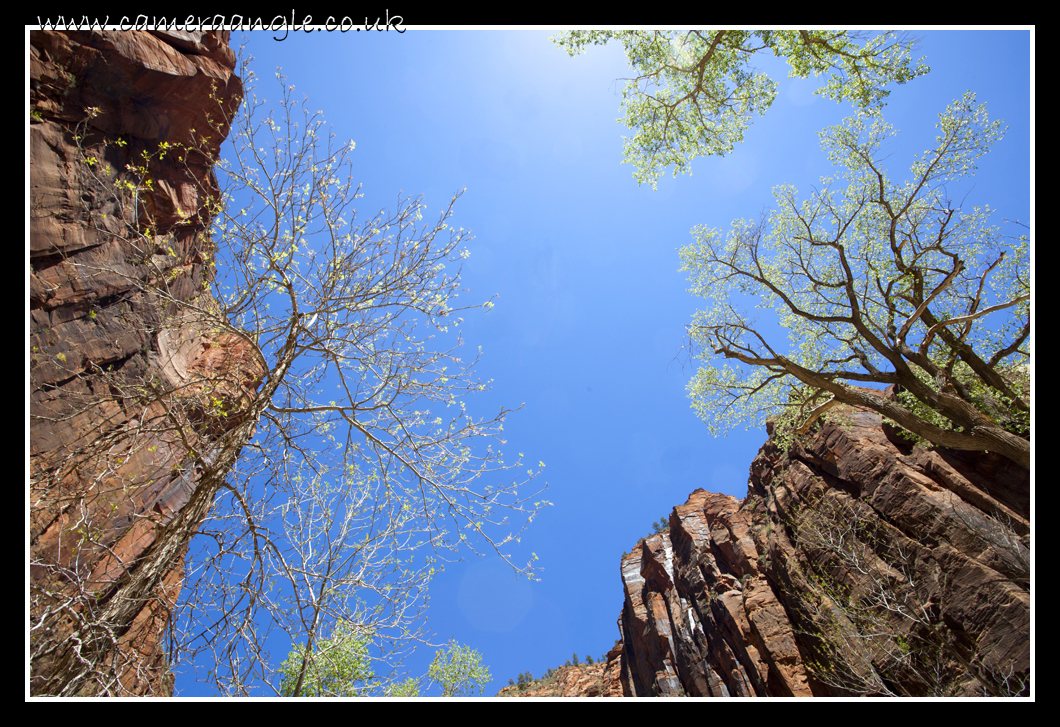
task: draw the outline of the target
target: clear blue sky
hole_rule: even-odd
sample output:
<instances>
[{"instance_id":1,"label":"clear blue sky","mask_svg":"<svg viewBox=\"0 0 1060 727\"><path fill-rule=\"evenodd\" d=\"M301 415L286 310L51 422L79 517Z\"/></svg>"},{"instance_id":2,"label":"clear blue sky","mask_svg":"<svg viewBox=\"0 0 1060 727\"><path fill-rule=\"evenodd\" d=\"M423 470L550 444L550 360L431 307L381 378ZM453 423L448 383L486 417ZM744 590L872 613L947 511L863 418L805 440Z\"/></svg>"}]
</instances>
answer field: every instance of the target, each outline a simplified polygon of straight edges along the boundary
<instances>
[{"instance_id":1,"label":"clear blue sky","mask_svg":"<svg viewBox=\"0 0 1060 727\"><path fill-rule=\"evenodd\" d=\"M788 80L782 62L762 57L760 67L782 83L775 105L754 122L732 156L693 161L694 177L663 178L657 191L636 185L629 165L621 165L620 78L628 76L622 49L614 43L572 59L549 42L550 31L410 31L292 34L282 43L259 31L246 44L261 82L258 95L275 101L275 66L329 123L340 140L355 140L354 162L365 192L365 211L394 206L398 193L423 196L433 215L463 186L468 190L456 206L454 224L475 232L463 278L473 297L497 296L493 311L466 316L463 335L469 346L482 346L481 378L495 380L491 393L468 399L469 410L491 415L499 405L526 405L505 423L510 448L546 465L547 497L554 503L524 535L522 558L538 553L542 581L517 580L497 558L475 558L449 565L433 585L428 623L440 642L452 636L481 652L495 679L485 693L490 696L525 670L537 677L576 654L598 659L614 644L622 601L619 558L697 487L744 497L749 465L766 436L762 428L713 439L691 410L684 388L694 370L679 357L685 326L698 304L686 288L676 249L691 241L689 230L698 223L726 229L734 218L755 217L772 202L772 186L789 183L806 192L831 170L814 132L840 121L852 109L812 95L814 80ZM963 205L988 204L1002 217L1031 223L1031 60L1029 31L932 31L919 33L931 74L894 89L884 117L903 132L892 146L891 169L898 174L933 141L938 112L969 89L1010 127L1006 138L982 161L974 183L949 190ZM424 648L407 662L412 674L424 673L433 651ZM177 677L178 696L204 693Z\"/></svg>"}]
</instances>

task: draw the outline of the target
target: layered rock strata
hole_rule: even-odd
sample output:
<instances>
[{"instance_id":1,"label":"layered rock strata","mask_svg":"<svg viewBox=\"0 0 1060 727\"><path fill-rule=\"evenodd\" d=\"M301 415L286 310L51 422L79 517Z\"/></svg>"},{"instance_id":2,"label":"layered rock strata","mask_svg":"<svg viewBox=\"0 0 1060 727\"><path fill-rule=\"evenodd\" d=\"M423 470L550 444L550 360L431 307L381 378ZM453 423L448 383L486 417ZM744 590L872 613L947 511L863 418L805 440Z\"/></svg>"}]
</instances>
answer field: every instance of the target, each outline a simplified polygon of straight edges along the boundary
<instances>
[{"instance_id":1,"label":"layered rock strata","mask_svg":"<svg viewBox=\"0 0 1060 727\"><path fill-rule=\"evenodd\" d=\"M254 398L262 368L253 346L235 334L217 332L217 308L207 292L212 247L207 232L218 189L212 166L243 92L227 31L177 32L57 32L31 31L30 188L30 576L31 694L84 695L165 695L173 691L162 638L179 589L187 540L209 503L195 501L205 472L215 478L234 454L227 450L226 434L245 423L241 414Z\"/></svg>"},{"instance_id":2,"label":"layered rock strata","mask_svg":"<svg viewBox=\"0 0 1060 727\"><path fill-rule=\"evenodd\" d=\"M607 657L608 693L624 696L753 696L948 695L1012 696L1030 693L1030 473L1000 456L913 448L873 412L847 410L783 452L771 438L753 461L745 500L698 490L671 513L669 531L644 539L620 564L626 597L619 621L622 641Z\"/></svg>"}]
</instances>

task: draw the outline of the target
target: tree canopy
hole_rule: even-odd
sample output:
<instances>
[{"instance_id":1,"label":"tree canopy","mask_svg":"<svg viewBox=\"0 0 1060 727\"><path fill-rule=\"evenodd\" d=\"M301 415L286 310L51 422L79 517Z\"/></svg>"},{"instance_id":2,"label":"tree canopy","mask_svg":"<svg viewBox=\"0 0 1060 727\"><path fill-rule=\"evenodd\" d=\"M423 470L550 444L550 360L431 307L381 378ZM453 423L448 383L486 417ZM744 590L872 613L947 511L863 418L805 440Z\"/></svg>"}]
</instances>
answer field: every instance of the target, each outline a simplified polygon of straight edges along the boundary
<instances>
[{"instance_id":1,"label":"tree canopy","mask_svg":"<svg viewBox=\"0 0 1060 727\"><path fill-rule=\"evenodd\" d=\"M912 57L913 40L892 32L691 30L687 31L571 31L553 35L553 41L574 56L590 45L619 40L635 73L623 90L624 123L636 133L625 143L624 162L636 165L635 179L654 185L667 168L689 173L692 158L730 153L755 115L766 111L775 97L777 84L751 66L754 55L767 50L787 61L791 77L828 76L817 94L852 102L859 114L821 133L822 142L843 181L827 179L804 200L791 185L775 188L776 210L751 221L736 220L727 234L701 226L694 228L695 241L680 252L694 292L712 303L694 317L689 343L705 362L688 387L695 409L717 435L740 421L753 425L780 411L802 432L837 402L868 406L905 428L911 437L954 448L995 451L1029 467L1029 244L1026 237L1007 236L989 222L989 208L962 209L948 196L947 185L974 173L976 160L1004 135L970 93L941 113L936 146L913 160L909 181L895 182L884 162L883 144L894 131L880 116L891 83L901 84L930 70ZM791 344L783 349L744 305L778 312Z\"/></svg>"},{"instance_id":2,"label":"tree canopy","mask_svg":"<svg viewBox=\"0 0 1060 727\"><path fill-rule=\"evenodd\" d=\"M371 642L371 634L350 633L341 621L330 638L318 640L313 655L307 644L295 646L281 667L280 695L286 697L300 696L307 697L327 697L334 696L349 697L360 696L371 688L374 675L369 658L368 647Z\"/></svg>"},{"instance_id":3,"label":"tree canopy","mask_svg":"<svg viewBox=\"0 0 1060 727\"><path fill-rule=\"evenodd\" d=\"M474 372L477 356L463 357L459 332L463 314L492 307L492 301L461 303L460 268L470 234L451 225L458 192L433 220L425 219L423 201L399 197L396 209L363 216L356 208L361 189L352 177L352 142L339 144L278 71L275 105L266 115L249 69L244 69L248 97L233 123L234 156L217 164L224 193L215 209L214 237L218 262L212 284L220 310L188 310L200 326L217 326L251 344L265 369L263 386L247 418L253 433L193 546L190 561L196 572L180 602L181 642L194 645L181 658L206 650L217 665L210 674L225 694L249 694L250 683L276 685L275 672L261 646L272 630L285 631L292 642L304 642L299 671L314 689L327 689L309 667L350 646L368 650L373 666L356 673L393 672L416 642L425 641L423 612L430 582L448 553L463 548L494 550L518 572L533 577L533 561L520 566L507 551L546 501L518 489L538 474L515 456L504 459L503 423L510 409L480 418L469 412L465 396L489 388Z\"/></svg>"},{"instance_id":4,"label":"tree canopy","mask_svg":"<svg viewBox=\"0 0 1060 727\"><path fill-rule=\"evenodd\" d=\"M377 678L372 668L369 650L373 635L351 633L346 625L340 622L330 638L319 640L312 650L305 643L294 647L281 667L280 695L287 697L358 697L363 696L420 697L424 687L422 678L412 677L399 681ZM442 649L437 650L427 672L428 685L437 683L445 697L481 694L491 679L490 670L482 664L482 656L478 651L450 640Z\"/></svg>"},{"instance_id":5,"label":"tree canopy","mask_svg":"<svg viewBox=\"0 0 1060 727\"><path fill-rule=\"evenodd\" d=\"M451 640L444 649L438 651L428 670L428 677L440 686L445 697L465 696L475 696L476 689L480 696L492 678L489 669L482 664L481 654L475 650Z\"/></svg>"},{"instance_id":6,"label":"tree canopy","mask_svg":"<svg viewBox=\"0 0 1060 727\"><path fill-rule=\"evenodd\" d=\"M655 185L663 172L672 165L674 174L691 173L689 162L696 157L730 153L756 115L766 112L776 96L777 83L751 65L756 53L769 52L788 61L791 77L827 76L827 83L816 92L838 101L847 99L863 112L876 113L883 107L890 83L900 84L930 71L921 61L915 63L911 54L913 40L893 32L875 34L841 30L713 30L661 31L627 30L615 31L577 30L557 34L551 39L574 57L591 44L601 45L613 40L621 42L636 76L627 80L623 93L624 124L636 133L625 142L624 161L635 165L634 178Z\"/></svg>"},{"instance_id":7,"label":"tree canopy","mask_svg":"<svg viewBox=\"0 0 1060 727\"><path fill-rule=\"evenodd\" d=\"M839 403L871 407L918 437L952 449L997 451L1027 468L1030 460L1029 385L1030 280L1028 239L1007 237L989 221L989 208L960 209L948 195L946 186L974 173L977 161L1005 132L970 92L940 113L935 147L914 158L907 181L895 181L883 163L883 144L895 131L882 120L856 116L821 133L822 145L840 171L838 180L822 179L822 186L803 199L791 185L774 189L776 209L756 220L736 220L727 234L700 226L681 254L694 293L712 302L694 317L690 336L705 363L688 386L695 410L720 434L736 421L760 422L767 414L782 411L802 432L826 409ZM776 311L789 339L786 351L742 305L749 302L759 309ZM886 397L880 386L893 386L898 398Z\"/></svg>"}]
</instances>

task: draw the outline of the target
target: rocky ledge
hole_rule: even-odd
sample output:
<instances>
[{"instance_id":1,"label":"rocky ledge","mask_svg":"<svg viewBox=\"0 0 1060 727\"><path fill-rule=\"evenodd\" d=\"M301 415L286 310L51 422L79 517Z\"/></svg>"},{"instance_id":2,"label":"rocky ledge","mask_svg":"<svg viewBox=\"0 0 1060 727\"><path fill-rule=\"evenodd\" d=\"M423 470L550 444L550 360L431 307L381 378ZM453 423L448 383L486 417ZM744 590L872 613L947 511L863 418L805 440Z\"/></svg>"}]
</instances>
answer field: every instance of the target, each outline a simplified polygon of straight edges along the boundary
<instances>
[{"instance_id":1,"label":"rocky ledge","mask_svg":"<svg viewBox=\"0 0 1060 727\"><path fill-rule=\"evenodd\" d=\"M257 390L258 368L252 348L236 336L215 334L186 315L187 310L214 310L207 289L212 248L207 232L218 188L212 166L243 93L227 31L179 32L57 32L31 31L30 58L30 499L30 593L31 695L166 695L173 689L161 639L183 578L182 557L167 558L148 593L120 591L156 541L157 535L193 495L212 452ZM171 544L179 554L187 542Z\"/></svg>"},{"instance_id":2,"label":"rocky ledge","mask_svg":"<svg viewBox=\"0 0 1060 727\"><path fill-rule=\"evenodd\" d=\"M642 540L620 565L626 600L618 622L622 640L607 656L604 693L620 696L1013 696L1030 694L1030 473L998 455L915 448L871 411L848 410L782 451L771 437L753 462L745 500L698 490L671 513L668 531Z\"/></svg>"}]
</instances>

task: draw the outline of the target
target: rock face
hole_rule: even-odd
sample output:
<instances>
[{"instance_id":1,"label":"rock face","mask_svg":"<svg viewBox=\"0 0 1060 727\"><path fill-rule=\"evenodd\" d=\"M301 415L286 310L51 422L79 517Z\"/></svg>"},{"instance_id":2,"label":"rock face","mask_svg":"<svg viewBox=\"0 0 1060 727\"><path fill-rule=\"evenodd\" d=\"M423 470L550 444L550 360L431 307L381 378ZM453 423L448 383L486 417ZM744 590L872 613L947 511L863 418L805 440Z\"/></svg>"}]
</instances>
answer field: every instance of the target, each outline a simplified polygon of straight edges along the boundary
<instances>
[{"instance_id":1,"label":"rock face","mask_svg":"<svg viewBox=\"0 0 1060 727\"><path fill-rule=\"evenodd\" d=\"M607 664L602 661L592 664L582 664L575 666L560 666L549 676L543 677L525 688L521 689L517 686L509 686L502 689L496 696L501 697L588 697L621 696L621 694L608 694L609 686L607 682Z\"/></svg>"},{"instance_id":2,"label":"rock face","mask_svg":"<svg viewBox=\"0 0 1060 727\"><path fill-rule=\"evenodd\" d=\"M209 205L219 192L212 166L243 92L226 31L180 32L32 32L31 36L30 421L31 693L71 695L163 695L173 691L161 638L182 581L182 556L194 523L176 528L174 520L196 493L203 471L211 466L256 391L261 369L252 346L235 335L213 333L188 311L217 311L205 287L210 273ZM140 564L163 544L174 555L155 559L148 575Z\"/></svg>"},{"instance_id":3,"label":"rock face","mask_svg":"<svg viewBox=\"0 0 1060 727\"><path fill-rule=\"evenodd\" d=\"M619 621L623 641L608 655L606 692L621 696L1027 695L1030 691L1029 473L998 455L961 453L912 447L872 412L847 410L783 452L771 437L752 464L745 500L698 490L671 513L668 531L645 539L620 563L626 598Z\"/></svg>"}]
</instances>

